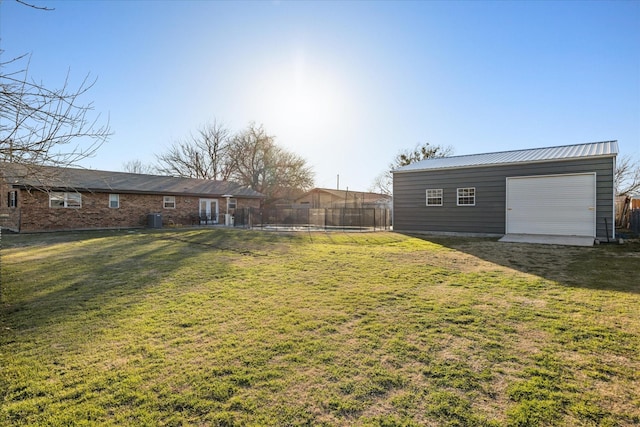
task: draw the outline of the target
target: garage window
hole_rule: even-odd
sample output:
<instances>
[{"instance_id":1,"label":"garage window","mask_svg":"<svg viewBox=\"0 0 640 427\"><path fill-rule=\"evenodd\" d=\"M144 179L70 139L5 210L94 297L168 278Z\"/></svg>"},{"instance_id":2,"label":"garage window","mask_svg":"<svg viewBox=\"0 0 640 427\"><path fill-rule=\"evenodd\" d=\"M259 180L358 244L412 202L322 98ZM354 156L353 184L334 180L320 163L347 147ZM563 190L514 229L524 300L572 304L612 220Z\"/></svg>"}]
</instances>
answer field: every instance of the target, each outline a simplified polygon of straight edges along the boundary
<instances>
[{"instance_id":1,"label":"garage window","mask_svg":"<svg viewBox=\"0 0 640 427\"><path fill-rule=\"evenodd\" d=\"M476 193L475 191L475 187L469 187L465 188L457 188L457 206L475 206L475 197Z\"/></svg>"},{"instance_id":2,"label":"garage window","mask_svg":"<svg viewBox=\"0 0 640 427\"><path fill-rule=\"evenodd\" d=\"M426 205L429 206L442 206L443 204L443 190L441 189L427 189L426 192Z\"/></svg>"}]
</instances>

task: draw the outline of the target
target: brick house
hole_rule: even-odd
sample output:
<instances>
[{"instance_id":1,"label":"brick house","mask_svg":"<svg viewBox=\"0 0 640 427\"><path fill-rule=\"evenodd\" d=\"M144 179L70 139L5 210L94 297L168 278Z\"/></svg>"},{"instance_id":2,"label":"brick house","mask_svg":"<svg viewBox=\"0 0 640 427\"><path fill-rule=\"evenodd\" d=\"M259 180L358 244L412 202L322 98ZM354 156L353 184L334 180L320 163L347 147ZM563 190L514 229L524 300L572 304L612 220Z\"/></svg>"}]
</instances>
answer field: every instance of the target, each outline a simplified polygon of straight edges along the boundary
<instances>
[{"instance_id":1,"label":"brick house","mask_svg":"<svg viewBox=\"0 0 640 427\"><path fill-rule=\"evenodd\" d=\"M0 163L0 227L19 232L119 228L131 228L167 225L224 224L227 212L231 215L238 209L260 206L264 196L260 193L232 182L80 169L43 166L29 166L12 163Z\"/></svg>"}]
</instances>

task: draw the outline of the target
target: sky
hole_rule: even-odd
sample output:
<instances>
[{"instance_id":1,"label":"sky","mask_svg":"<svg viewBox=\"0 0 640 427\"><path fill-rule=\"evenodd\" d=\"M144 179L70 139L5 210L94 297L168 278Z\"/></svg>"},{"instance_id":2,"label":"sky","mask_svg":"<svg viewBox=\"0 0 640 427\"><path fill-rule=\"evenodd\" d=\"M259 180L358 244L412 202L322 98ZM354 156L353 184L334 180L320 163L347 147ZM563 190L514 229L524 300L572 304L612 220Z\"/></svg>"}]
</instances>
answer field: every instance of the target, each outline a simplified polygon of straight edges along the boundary
<instances>
[{"instance_id":1,"label":"sky","mask_svg":"<svg viewBox=\"0 0 640 427\"><path fill-rule=\"evenodd\" d=\"M31 0L31 4L49 7L52 11L37 10L10 0L0 0L0 45L3 62L25 53L30 54L30 76L50 87L61 87L68 72L76 87L87 74L98 80L82 100L109 121L113 134L94 156L81 162L82 167L114 171L123 170L125 163L136 159L149 165L172 144L214 120L236 133L253 122L264 127L280 146L303 157L314 171L316 187L366 191L400 151L425 143L452 147L456 155L616 140L622 154L640 159L640 1L494 1L317 1L79 1Z\"/></svg>"}]
</instances>

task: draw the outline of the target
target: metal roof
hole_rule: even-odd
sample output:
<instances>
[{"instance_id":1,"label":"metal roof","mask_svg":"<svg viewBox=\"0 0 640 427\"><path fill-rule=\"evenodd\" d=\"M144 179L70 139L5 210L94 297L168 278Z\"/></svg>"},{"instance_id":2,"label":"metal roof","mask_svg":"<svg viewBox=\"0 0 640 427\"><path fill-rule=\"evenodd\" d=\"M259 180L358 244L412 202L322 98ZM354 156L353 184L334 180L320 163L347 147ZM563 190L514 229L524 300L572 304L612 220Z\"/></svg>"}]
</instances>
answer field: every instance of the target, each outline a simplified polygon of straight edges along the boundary
<instances>
[{"instance_id":1,"label":"metal roof","mask_svg":"<svg viewBox=\"0 0 640 427\"><path fill-rule=\"evenodd\" d=\"M426 170L477 167L518 163L530 163L576 159L590 157L614 157L618 152L617 141L606 141L580 144L499 152L428 159L413 163L395 170L392 172L406 172Z\"/></svg>"},{"instance_id":2,"label":"metal roof","mask_svg":"<svg viewBox=\"0 0 640 427\"><path fill-rule=\"evenodd\" d=\"M8 183L15 186L25 187L55 189L68 189L77 191L177 195L208 196L220 196L229 193L235 197L260 198L265 196L249 188L243 187L235 182L151 175L84 169L64 168L45 166L22 165L13 163L0 163L0 171Z\"/></svg>"}]
</instances>

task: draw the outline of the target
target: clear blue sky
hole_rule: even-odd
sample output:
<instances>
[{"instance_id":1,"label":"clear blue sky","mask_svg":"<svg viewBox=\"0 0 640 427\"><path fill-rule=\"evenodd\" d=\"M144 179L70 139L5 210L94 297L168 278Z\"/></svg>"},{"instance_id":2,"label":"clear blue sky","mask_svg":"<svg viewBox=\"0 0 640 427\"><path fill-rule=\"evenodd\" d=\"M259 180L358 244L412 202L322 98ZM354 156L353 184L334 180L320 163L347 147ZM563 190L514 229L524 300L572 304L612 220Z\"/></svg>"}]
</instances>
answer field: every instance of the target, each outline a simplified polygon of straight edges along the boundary
<instances>
[{"instance_id":1,"label":"clear blue sky","mask_svg":"<svg viewBox=\"0 0 640 427\"><path fill-rule=\"evenodd\" d=\"M425 142L454 147L455 155L618 139L621 153L640 157L640 1L537 2L401 2L313 2L265 1L243 2L184 1L31 1L56 10L49 12L38 11L8 0L0 0L0 40L4 59L31 52L31 76L53 87L60 85L69 69L75 82L89 73L99 79L85 99L110 118L114 135L84 167L121 171L124 162L137 159L149 164L174 141L215 119L238 131L252 121L263 125L279 144L304 157L314 168L317 186L334 188L339 173L341 189L365 190L400 150Z\"/></svg>"}]
</instances>

